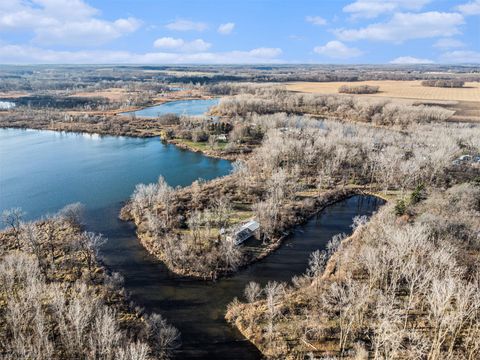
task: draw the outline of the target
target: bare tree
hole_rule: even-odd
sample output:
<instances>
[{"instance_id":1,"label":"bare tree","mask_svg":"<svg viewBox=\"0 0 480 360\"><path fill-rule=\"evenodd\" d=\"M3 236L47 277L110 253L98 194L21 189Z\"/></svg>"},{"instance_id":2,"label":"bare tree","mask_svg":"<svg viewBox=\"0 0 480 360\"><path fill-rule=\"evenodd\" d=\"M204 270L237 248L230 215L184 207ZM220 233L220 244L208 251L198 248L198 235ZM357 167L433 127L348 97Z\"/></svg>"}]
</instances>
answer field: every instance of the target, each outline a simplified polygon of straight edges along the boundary
<instances>
[{"instance_id":1,"label":"bare tree","mask_svg":"<svg viewBox=\"0 0 480 360\"><path fill-rule=\"evenodd\" d=\"M83 255L85 259L88 269L91 271L96 259L98 256L98 252L101 246L105 244L107 240L100 234L85 231L80 235L78 236L77 243L79 249Z\"/></svg>"},{"instance_id":2,"label":"bare tree","mask_svg":"<svg viewBox=\"0 0 480 360\"><path fill-rule=\"evenodd\" d=\"M84 218L85 206L78 202L76 203L68 204L58 212L58 215L66 220L73 226L77 226L81 227L83 224Z\"/></svg>"},{"instance_id":3,"label":"bare tree","mask_svg":"<svg viewBox=\"0 0 480 360\"><path fill-rule=\"evenodd\" d=\"M250 281L245 288L244 293L246 298L249 303L252 303L258 300L261 294L262 290L259 284L253 281Z\"/></svg>"},{"instance_id":4,"label":"bare tree","mask_svg":"<svg viewBox=\"0 0 480 360\"><path fill-rule=\"evenodd\" d=\"M170 325L158 314L154 313L146 317L147 335L151 343L154 344L154 352L161 360L169 357L173 351L177 349L180 345L180 332L174 327Z\"/></svg>"},{"instance_id":5,"label":"bare tree","mask_svg":"<svg viewBox=\"0 0 480 360\"><path fill-rule=\"evenodd\" d=\"M8 210L4 210L1 215L2 222L5 226L9 226L12 232L16 242L16 245L19 249L20 245L20 241L19 237L22 220L25 214L20 208L13 208Z\"/></svg>"}]
</instances>

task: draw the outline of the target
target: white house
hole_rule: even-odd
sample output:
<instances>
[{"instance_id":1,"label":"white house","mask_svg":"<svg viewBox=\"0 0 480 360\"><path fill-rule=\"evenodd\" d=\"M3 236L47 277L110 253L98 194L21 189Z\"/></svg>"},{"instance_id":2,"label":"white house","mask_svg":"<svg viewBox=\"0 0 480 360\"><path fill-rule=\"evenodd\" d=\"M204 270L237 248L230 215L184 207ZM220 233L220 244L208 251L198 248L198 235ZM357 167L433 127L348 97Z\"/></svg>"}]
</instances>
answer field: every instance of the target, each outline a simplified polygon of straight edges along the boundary
<instances>
[{"instance_id":1,"label":"white house","mask_svg":"<svg viewBox=\"0 0 480 360\"><path fill-rule=\"evenodd\" d=\"M256 221L255 220L251 220L238 228L229 236L227 238L235 243L235 245L238 245L242 243L254 235L255 231L256 231L260 228L260 224Z\"/></svg>"}]
</instances>

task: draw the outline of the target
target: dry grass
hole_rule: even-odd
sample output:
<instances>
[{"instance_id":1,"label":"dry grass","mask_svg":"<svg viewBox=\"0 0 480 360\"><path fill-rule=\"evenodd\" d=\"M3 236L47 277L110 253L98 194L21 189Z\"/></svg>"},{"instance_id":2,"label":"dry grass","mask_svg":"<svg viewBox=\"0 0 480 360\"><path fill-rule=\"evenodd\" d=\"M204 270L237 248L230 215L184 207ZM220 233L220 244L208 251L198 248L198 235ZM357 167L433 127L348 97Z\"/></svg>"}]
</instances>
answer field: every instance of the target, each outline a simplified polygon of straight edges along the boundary
<instances>
[{"instance_id":1,"label":"dry grass","mask_svg":"<svg viewBox=\"0 0 480 360\"><path fill-rule=\"evenodd\" d=\"M421 85L421 81L396 81L386 80L384 81L369 81L349 83L350 82L305 82L291 83L286 86L288 90L311 93L330 94L337 94L339 86L346 85L362 85L379 86L380 90L379 93L367 95L369 96L427 100L466 101L471 101L480 102L480 83L474 82L466 82L464 88L440 88L426 87Z\"/></svg>"},{"instance_id":2,"label":"dry grass","mask_svg":"<svg viewBox=\"0 0 480 360\"><path fill-rule=\"evenodd\" d=\"M124 100L128 94L126 93L125 89L121 88L110 88L112 89L107 89L99 91L85 92L78 92L74 94L71 95L71 97L103 97L115 102Z\"/></svg>"},{"instance_id":3,"label":"dry grass","mask_svg":"<svg viewBox=\"0 0 480 360\"><path fill-rule=\"evenodd\" d=\"M441 106L447 109L455 111L455 115L449 121L480 122L480 83L476 82L466 82L464 88L448 88L426 87L421 85L421 81L403 81L381 80L379 81L347 82L299 82L287 84L287 90L299 92L323 94L338 94L338 87L349 84L379 86L379 92L374 94L354 95L355 96L382 98L395 100L402 103L420 105L420 104Z\"/></svg>"},{"instance_id":4,"label":"dry grass","mask_svg":"<svg viewBox=\"0 0 480 360\"><path fill-rule=\"evenodd\" d=\"M22 97L29 96L29 93L20 91L3 91L1 92L0 93L0 98L7 99L13 99Z\"/></svg>"}]
</instances>

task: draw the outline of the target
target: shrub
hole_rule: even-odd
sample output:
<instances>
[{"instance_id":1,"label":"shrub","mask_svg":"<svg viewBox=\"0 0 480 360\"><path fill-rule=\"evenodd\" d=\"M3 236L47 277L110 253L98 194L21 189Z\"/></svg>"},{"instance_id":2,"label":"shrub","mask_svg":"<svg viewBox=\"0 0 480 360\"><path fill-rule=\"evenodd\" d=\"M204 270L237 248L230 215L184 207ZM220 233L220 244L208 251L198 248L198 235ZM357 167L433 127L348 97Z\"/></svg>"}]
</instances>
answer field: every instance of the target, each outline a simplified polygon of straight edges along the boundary
<instances>
[{"instance_id":1,"label":"shrub","mask_svg":"<svg viewBox=\"0 0 480 360\"><path fill-rule=\"evenodd\" d=\"M425 199L425 187L422 183L415 188L410 197L410 202L411 204L415 204Z\"/></svg>"},{"instance_id":2,"label":"shrub","mask_svg":"<svg viewBox=\"0 0 480 360\"><path fill-rule=\"evenodd\" d=\"M460 80L425 80L421 82L422 86L431 87L445 87L456 88L460 88L464 86L464 81Z\"/></svg>"},{"instance_id":3,"label":"shrub","mask_svg":"<svg viewBox=\"0 0 480 360\"><path fill-rule=\"evenodd\" d=\"M159 115L158 118L158 122L163 125L178 125L180 122L180 116L176 114L172 113L168 113L168 114Z\"/></svg>"},{"instance_id":4,"label":"shrub","mask_svg":"<svg viewBox=\"0 0 480 360\"><path fill-rule=\"evenodd\" d=\"M207 141L209 136L208 135L205 131L200 129L197 129L192 132L192 141L197 142L205 142Z\"/></svg>"},{"instance_id":5,"label":"shrub","mask_svg":"<svg viewBox=\"0 0 480 360\"><path fill-rule=\"evenodd\" d=\"M342 85L338 90L339 93L354 94L371 94L376 93L379 91L379 87L377 86L364 85L350 86L346 85Z\"/></svg>"},{"instance_id":6,"label":"shrub","mask_svg":"<svg viewBox=\"0 0 480 360\"><path fill-rule=\"evenodd\" d=\"M396 205L395 206L394 211L397 216L401 216L405 214L406 212L406 205L404 200L398 200Z\"/></svg>"}]
</instances>

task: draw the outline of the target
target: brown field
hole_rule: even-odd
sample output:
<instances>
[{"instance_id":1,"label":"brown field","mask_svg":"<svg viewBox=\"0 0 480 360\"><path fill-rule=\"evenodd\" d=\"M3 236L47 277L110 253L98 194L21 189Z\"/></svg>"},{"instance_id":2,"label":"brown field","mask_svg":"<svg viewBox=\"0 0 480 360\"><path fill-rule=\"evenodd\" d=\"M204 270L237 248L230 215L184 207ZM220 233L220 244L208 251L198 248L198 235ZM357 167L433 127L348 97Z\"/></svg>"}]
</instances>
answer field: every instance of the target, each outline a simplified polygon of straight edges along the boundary
<instances>
[{"instance_id":1,"label":"brown field","mask_svg":"<svg viewBox=\"0 0 480 360\"><path fill-rule=\"evenodd\" d=\"M7 98L12 99L13 99L22 97L30 95L26 92L14 91L8 92L0 92L0 98L7 99Z\"/></svg>"},{"instance_id":2,"label":"brown field","mask_svg":"<svg viewBox=\"0 0 480 360\"><path fill-rule=\"evenodd\" d=\"M286 85L288 90L299 92L325 94L338 94L338 88L343 85L366 85L379 86L379 93L362 95L353 95L355 96L388 98L403 102L410 103L442 106L455 111L455 115L450 119L453 121L480 121L480 83L476 82L466 82L464 88L447 88L425 87L421 85L421 81L403 81L381 80L379 81L347 82L300 82L290 83Z\"/></svg>"},{"instance_id":3,"label":"brown field","mask_svg":"<svg viewBox=\"0 0 480 360\"><path fill-rule=\"evenodd\" d=\"M300 82L287 84L287 89L294 91L325 94L334 94L338 93L338 88L342 85L366 85L379 86L379 93L373 94L367 96L415 99L430 100L465 101L469 101L480 102L480 83L476 82L466 82L464 88L447 88L425 87L421 85L421 81L402 81L382 80L380 81L348 82Z\"/></svg>"},{"instance_id":4,"label":"brown field","mask_svg":"<svg viewBox=\"0 0 480 360\"><path fill-rule=\"evenodd\" d=\"M74 94L71 95L71 97L103 97L108 99L111 101L121 101L128 95L125 90L126 89L120 88L110 88L112 89L107 89L99 91L87 92L78 92Z\"/></svg>"}]
</instances>

